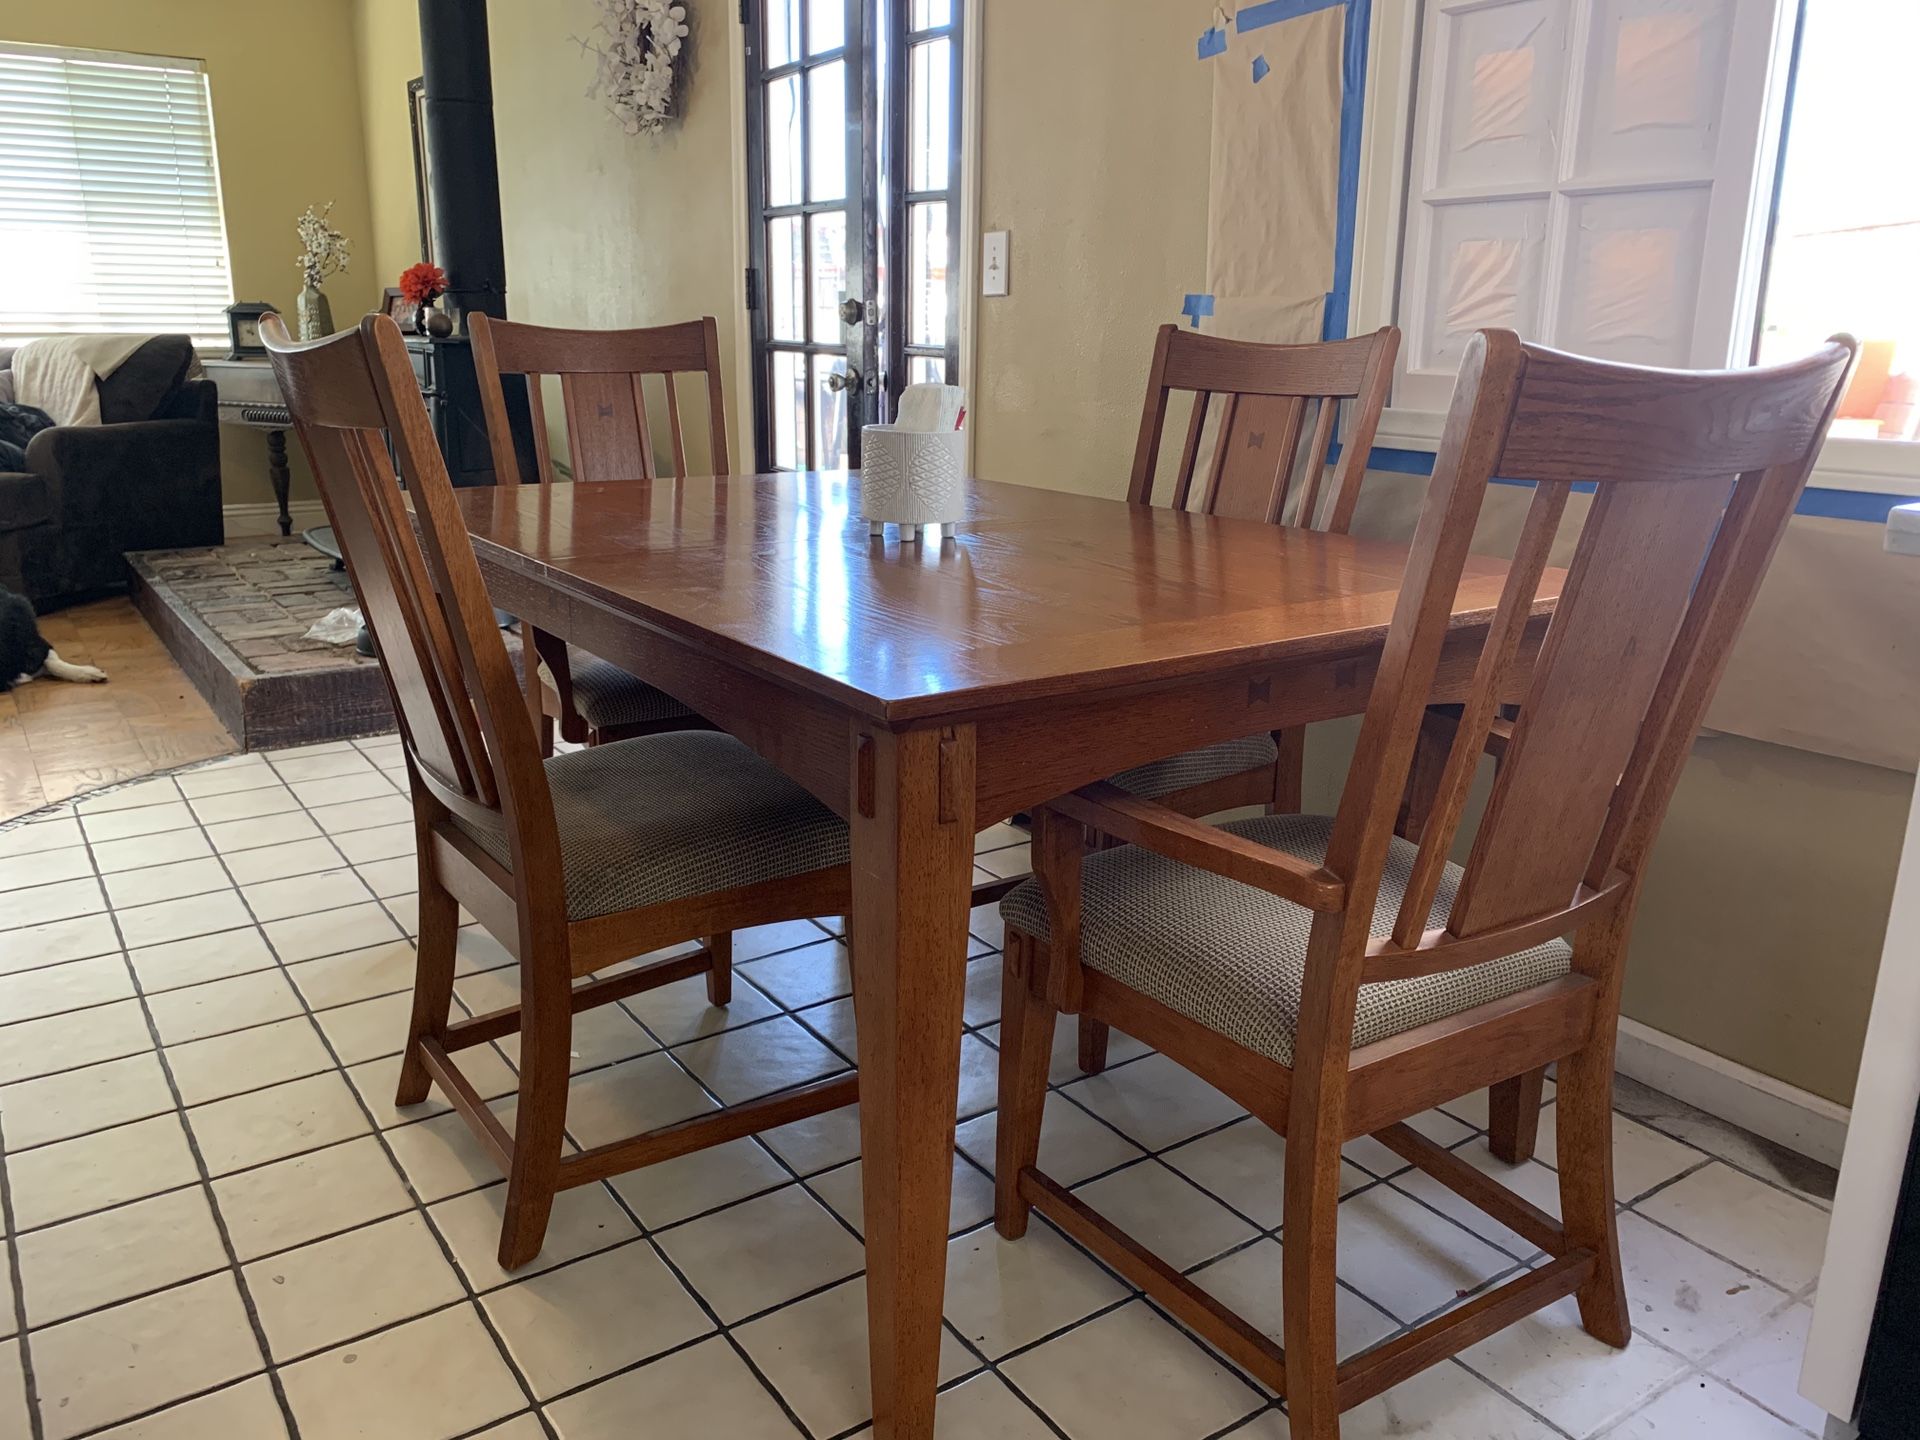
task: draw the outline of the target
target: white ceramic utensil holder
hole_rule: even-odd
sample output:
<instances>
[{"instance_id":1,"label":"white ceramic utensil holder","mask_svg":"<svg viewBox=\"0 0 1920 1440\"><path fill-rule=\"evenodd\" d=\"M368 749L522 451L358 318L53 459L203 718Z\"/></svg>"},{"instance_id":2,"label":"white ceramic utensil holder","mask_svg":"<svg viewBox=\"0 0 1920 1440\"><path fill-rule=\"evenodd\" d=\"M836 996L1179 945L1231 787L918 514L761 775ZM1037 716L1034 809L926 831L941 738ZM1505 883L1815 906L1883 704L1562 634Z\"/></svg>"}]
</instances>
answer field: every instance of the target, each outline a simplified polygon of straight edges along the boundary
<instances>
[{"instance_id":1,"label":"white ceramic utensil holder","mask_svg":"<svg viewBox=\"0 0 1920 1440\"><path fill-rule=\"evenodd\" d=\"M885 523L900 525L903 539L913 537L920 527L929 527L936 539L941 525L952 525L964 515L966 499L964 484L965 434L962 430L934 431L903 430L877 423L862 428L861 510L872 534L882 534Z\"/></svg>"}]
</instances>

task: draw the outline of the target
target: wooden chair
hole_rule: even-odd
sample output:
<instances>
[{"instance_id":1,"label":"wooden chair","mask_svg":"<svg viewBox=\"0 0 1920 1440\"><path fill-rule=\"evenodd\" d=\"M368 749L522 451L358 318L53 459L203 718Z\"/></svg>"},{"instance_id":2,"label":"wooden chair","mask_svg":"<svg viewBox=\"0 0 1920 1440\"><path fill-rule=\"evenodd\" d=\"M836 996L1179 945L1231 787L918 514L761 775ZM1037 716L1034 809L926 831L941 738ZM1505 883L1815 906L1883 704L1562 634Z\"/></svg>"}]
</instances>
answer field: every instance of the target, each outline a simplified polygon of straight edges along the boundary
<instances>
[{"instance_id":1,"label":"wooden chair","mask_svg":"<svg viewBox=\"0 0 1920 1440\"><path fill-rule=\"evenodd\" d=\"M570 472L576 481L652 479L659 475L645 385L647 376L662 377L675 478L689 475L677 379L693 372L705 375L710 475L730 473L716 322L711 318L667 326L613 331L552 328L502 320L477 313L470 318L476 371L497 476L520 475L506 404L503 374L522 378L531 414L538 482L551 483L556 477L544 406L543 378L557 376L564 410ZM539 722L543 753L551 753L553 728L568 742L591 744L672 730L706 727L706 722L671 697L615 665L528 627L522 636L545 668L526 663L527 703Z\"/></svg>"},{"instance_id":2,"label":"wooden chair","mask_svg":"<svg viewBox=\"0 0 1920 1440\"><path fill-rule=\"evenodd\" d=\"M1223 339L1166 324L1157 333L1128 495L1131 504L1152 504L1161 466L1161 444L1174 392L1192 393L1185 438L1172 472L1172 508L1343 533L1349 530L1392 374L1401 334L1393 325L1354 339L1297 345L1265 344ZM1296 728L1215 744L1141 766L1112 778L1116 786L1192 817L1255 804L1288 813L1300 809L1305 730ZM1084 1072L1097 1073L1106 1066L1108 1027L1084 1014L1079 1021L1079 1061ZM1321 493L1342 402L1350 401L1348 432L1328 497ZM1194 488L1216 401L1212 451L1200 492Z\"/></svg>"},{"instance_id":3,"label":"wooden chair","mask_svg":"<svg viewBox=\"0 0 1920 1440\"><path fill-rule=\"evenodd\" d=\"M738 741L709 730L662 734L572 752L544 762L397 328L385 315L371 315L355 331L297 346L271 315L262 333L378 649L405 747L415 811L421 908L415 994L396 1103L419 1104L436 1083L508 1177L499 1261L512 1270L539 1252L556 1192L854 1102L854 1076L819 1081L562 1158L574 1014L702 973L714 1005L731 998L730 931L740 927L846 911L850 897L846 824ZM459 906L463 905L520 961L521 1003L459 1021L450 1020ZM520 1034L518 1109L510 1133L453 1061L461 1049ZM633 957L697 939L698 951L588 979ZM413 510L411 523L383 437L390 438Z\"/></svg>"},{"instance_id":4,"label":"wooden chair","mask_svg":"<svg viewBox=\"0 0 1920 1440\"><path fill-rule=\"evenodd\" d=\"M1789 365L1736 373L1658 371L1579 359L1488 330L1471 339L1342 801L1333 818L1280 814L1213 827L1103 783L1051 803L1037 814L1037 877L1007 896L995 1224L1018 1239L1034 1207L1287 1401L1295 1440L1333 1440L1340 1413L1560 1297L1575 1295L1588 1333L1619 1347L1631 1336L1616 1233L1611 1148L1611 1082L1624 954L1650 848L1729 651L1807 478L1854 358L1850 339ZM1110 1020L1219 1088L1285 1137L1284 1350L1035 1167L1055 1014L1064 1010ZM1335 1246L1341 1146L1368 1134L1547 1253L1547 1263L1343 1362L1335 1349ZM1530 510L1418 845L1394 835L1394 823L1482 496L1492 475L1534 481ZM1559 1221L1404 1123L1431 1106L1558 1061ZM1572 487L1597 487L1537 661L1514 663ZM1498 699L1520 694L1519 716L1464 868L1446 860ZM1089 855L1088 829L1131 843Z\"/></svg>"}]
</instances>

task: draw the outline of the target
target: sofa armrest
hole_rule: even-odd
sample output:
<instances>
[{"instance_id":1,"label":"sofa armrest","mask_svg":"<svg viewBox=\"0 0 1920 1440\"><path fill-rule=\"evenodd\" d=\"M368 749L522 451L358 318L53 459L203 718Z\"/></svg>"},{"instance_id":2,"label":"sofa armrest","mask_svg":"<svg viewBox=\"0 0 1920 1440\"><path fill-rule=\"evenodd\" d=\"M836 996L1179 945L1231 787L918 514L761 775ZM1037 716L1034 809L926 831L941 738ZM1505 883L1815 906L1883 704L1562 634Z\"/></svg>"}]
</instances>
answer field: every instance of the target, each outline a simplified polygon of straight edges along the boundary
<instances>
[{"instance_id":1,"label":"sofa armrest","mask_svg":"<svg viewBox=\"0 0 1920 1440\"><path fill-rule=\"evenodd\" d=\"M105 526L117 551L220 543L222 538L219 426L210 420L165 419L96 426L56 426L33 435L27 448L27 468L47 479L55 512L65 526Z\"/></svg>"}]
</instances>

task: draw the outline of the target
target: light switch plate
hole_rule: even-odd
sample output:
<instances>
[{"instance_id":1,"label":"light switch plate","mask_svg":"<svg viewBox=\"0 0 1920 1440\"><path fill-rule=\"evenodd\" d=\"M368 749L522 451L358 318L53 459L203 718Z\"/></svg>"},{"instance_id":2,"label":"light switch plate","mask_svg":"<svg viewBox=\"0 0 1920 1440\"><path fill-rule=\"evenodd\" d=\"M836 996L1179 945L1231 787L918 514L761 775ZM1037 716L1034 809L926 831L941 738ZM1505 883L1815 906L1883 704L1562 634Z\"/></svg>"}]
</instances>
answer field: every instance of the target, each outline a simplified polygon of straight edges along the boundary
<instances>
[{"instance_id":1,"label":"light switch plate","mask_svg":"<svg viewBox=\"0 0 1920 1440\"><path fill-rule=\"evenodd\" d=\"M982 295L991 297L1008 295L1009 232L1002 230L985 233L983 237L982 262Z\"/></svg>"}]
</instances>

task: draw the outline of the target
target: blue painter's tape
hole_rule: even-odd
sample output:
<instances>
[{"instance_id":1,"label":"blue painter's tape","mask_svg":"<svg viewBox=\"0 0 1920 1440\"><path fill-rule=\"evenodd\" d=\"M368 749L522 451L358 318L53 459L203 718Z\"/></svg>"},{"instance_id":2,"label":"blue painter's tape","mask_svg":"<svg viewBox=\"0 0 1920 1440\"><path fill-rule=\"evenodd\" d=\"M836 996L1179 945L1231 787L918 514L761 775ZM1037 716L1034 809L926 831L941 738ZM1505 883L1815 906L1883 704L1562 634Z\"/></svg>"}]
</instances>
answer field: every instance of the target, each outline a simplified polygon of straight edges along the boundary
<instances>
[{"instance_id":1,"label":"blue painter's tape","mask_svg":"<svg viewBox=\"0 0 1920 1440\"><path fill-rule=\"evenodd\" d=\"M1255 57L1252 63L1252 80L1256 84L1263 80L1270 73L1271 67L1263 54Z\"/></svg>"},{"instance_id":2,"label":"blue painter's tape","mask_svg":"<svg viewBox=\"0 0 1920 1440\"><path fill-rule=\"evenodd\" d=\"M1865 492L1811 487L1803 491L1795 510L1796 515L1884 524L1891 509L1907 501L1907 497L1875 492ZM1369 455L1368 468L1377 471L1416 475L1431 475L1435 458L1430 452L1376 446ZM1593 482L1578 482L1571 488L1577 493L1592 493L1596 488ZM1495 477L1493 484L1524 485L1532 482ZM1342 447L1337 442L1332 448L1328 463L1337 461Z\"/></svg>"},{"instance_id":3,"label":"blue painter's tape","mask_svg":"<svg viewBox=\"0 0 1920 1440\"><path fill-rule=\"evenodd\" d=\"M1225 30L1219 27L1209 27L1199 38L1197 49L1197 58L1203 61L1224 53L1227 48L1227 36Z\"/></svg>"},{"instance_id":4,"label":"blue painter's tape","mask_svg":"<svg viewBox=\"0 0 1920 1440\"><path fill-rule=\"evenodd\" d=\"M1185 297L1181 313L1189 318L1191 327L1198 328L1201 318L1213 316L1215 301L1211 294L1188 293Z\"/></svg>"},{"instance_id":5,"label":"blue painter's tape","mask_svg":"<svg viewBox=\"0 0 1920 1440\"><path fill-rule=\"evenodd\" d=\"M1242 7L1235 16L1236 29L1242 33L1276 24L1340 4L1349 3L1349 0L1263 0L1259 3Z\"/></svg>"},{"instance_id":6,"label":"blue painter's tape","mask_svg":"<svg viewBox=\"0 0 1920 1440\"><path fill-rule=\"evenodd\" d=\"M1342 85L1336 205L1336 227L1333 288L1328 295L1323 321L1323 338L1345 338L1348 332L1359 180L1370 23L1371 0L1350 0L1344 19Z\"/></svg>"}]
</instances>

